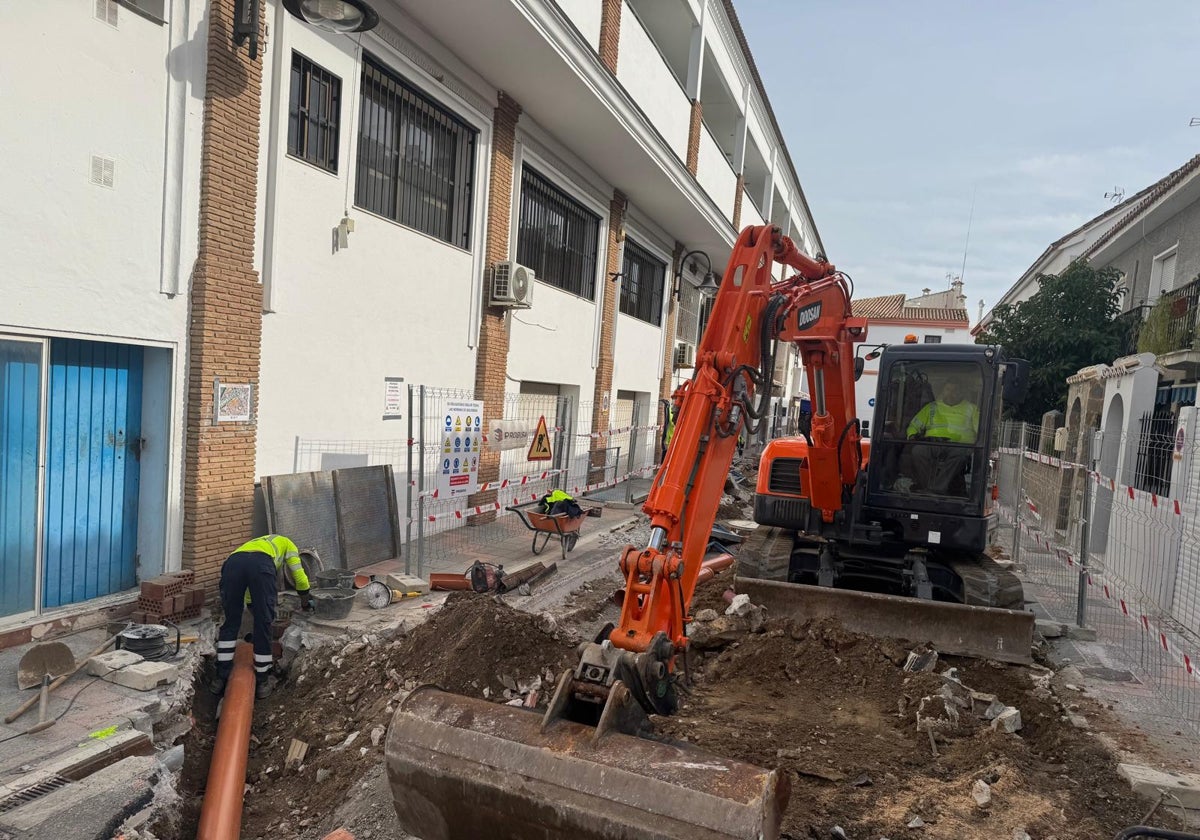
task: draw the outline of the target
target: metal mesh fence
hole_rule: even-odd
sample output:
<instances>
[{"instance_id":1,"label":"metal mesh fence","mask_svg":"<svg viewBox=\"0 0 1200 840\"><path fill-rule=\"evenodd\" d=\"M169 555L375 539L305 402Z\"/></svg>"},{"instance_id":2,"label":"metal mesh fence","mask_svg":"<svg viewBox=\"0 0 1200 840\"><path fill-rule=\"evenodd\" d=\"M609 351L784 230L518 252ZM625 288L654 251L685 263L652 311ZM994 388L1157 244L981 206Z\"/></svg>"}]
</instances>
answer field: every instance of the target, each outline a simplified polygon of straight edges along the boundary
<instances>
[{"instance_id":1,"label":"metal mesh fence","mask_svg":"<svg viewBox=\"0 0 1200 840\"><path fill-rule=\"evenodd\" d=\"M1200 457L1200 443L1172 427L1166 465L1162 461L1164 431L1158 424L1143 422L1135 432L1070 434L1061 452L1050 433L1023 423L1003 427L996 456L1002 543L1012 546L1012 560L1031 594L1053 619L1094 630L1111 667L1132 672L1152 696L1142 712L1183 736L1200 743L1200 567Z\"/></svg>"},{"instance_id":2,"label":"metal mesh fence","mask_svg":"<svg viewBox=\"0 0 1200 840\"><path fill-rule=\"evenodd\" d=\"M502 416L512 448L500 448L484 428L465 430L457 443L464 451L449 454L453 470L453 454L478 461L469 468L473 474L486 459L498 460L499 477L487 483L478 482L476 492L449 492L443 477L447 457L445 427L464 415L463 405L475 401L473 390L410 385L407 439L339 440L297 439L294 462L296 472L389 464L395 468L400 525L405 534L405 570L422 576L432 571L462 571L474 558L489 559L490 548L525 533L525 525L507 508L536 500L558 487L578 497L589 490L618 483L632 474L646 474L658 464L660 429L655 404L647 400L618 401L611 430L592 430L593 404L561 396L523 393L506 395ZM529 461L529 450L544 417L550 460Z\"/></svg>"}]
</instances>

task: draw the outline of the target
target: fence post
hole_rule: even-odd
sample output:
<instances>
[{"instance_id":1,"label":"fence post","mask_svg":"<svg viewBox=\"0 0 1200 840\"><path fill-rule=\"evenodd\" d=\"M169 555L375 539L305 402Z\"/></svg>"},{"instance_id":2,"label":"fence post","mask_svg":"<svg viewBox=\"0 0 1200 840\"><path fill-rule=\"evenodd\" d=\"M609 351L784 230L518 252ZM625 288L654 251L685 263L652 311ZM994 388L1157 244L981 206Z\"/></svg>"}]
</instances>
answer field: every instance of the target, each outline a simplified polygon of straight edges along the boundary
<instances>
[{"instance_id":1,"label":"fence post","mask_svg":"<svg viewBox=\"0 0 1200 840\"><path fill-rule=\"evenodd\" d=\"M418 504L417 539L418 543L417 570L417 577L424 577L424 512L425 498L424 494L425 484L424 480L425 470L425 385L419 385L419 394L418 447L419 451L418 486Z\"/></svg>"},{"instance_id":2,"label":"fence post","mask_svg":"<svg viewBox=\"0 0 1200 840\"><path fill-rule=\"evenodd\" d=\"M1020 565L1021 545L1021 525L1023 505L1023 491L1022 487L1025 455L1025 441L1026 431L1024 422L1020 421L1016 423L1017 437L1017 458L1014 497L1013 551L1012 555L1014 567L1019 569Z\"/></svg>"},{"instance_id":3,"label":"fence post","mask_svg":"<svg viewBox=\"0 0 1200 840\"><path fill-rule=\"evenodd\" d=\"M407 401L408 429L406 451L407 449L406 461L407 465L406 480L406 506L405 545L404 554L406 575L411 575L412 553L411 555L412 541L413 503L412 496L414 483L413 472L413 453L414 439L413 416L413 387L411 383L407 385Z\"/></svg>"},{"instance_id":4,"label":"fence post","mask_svg":"<svg viewBox=\"0 0 1200 840\"><path fill-rule=\"evenodd\" d=\"M1090 528L1092 485L1092 459L1091 454L1092 442L1091 435L1084 435L1082 448L1084 456L1082 460L1085 470L1084 474L1080 537L1080 565L1078 587L1076 625L1081 628L1085 626L1086 617L1090 539Z\"/></svg>"}]
</instances>

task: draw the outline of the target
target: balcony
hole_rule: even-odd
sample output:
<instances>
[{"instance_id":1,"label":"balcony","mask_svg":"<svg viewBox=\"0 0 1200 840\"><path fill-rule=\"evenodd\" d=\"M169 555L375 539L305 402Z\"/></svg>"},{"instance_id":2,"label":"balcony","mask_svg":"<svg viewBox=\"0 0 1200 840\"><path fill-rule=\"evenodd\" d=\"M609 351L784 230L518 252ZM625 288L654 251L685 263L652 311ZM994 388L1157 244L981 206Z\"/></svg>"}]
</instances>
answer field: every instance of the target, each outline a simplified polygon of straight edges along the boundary
<instances>
[{"instance_id":1,"label":"balcony","mask_svg":"<svg viewBox=\"0 0 1200 840\"><path fill-rule=\"evenodd\" d=\"M1200 304L1200 277L1191 282L1163 294L1152 307L1142 306L1120 316L1140 317L1144 315L1139 324L1131 325L1131 334L1135 335L1133 341L1136 351L1154 353L1163 367L1180 371L1189 377L1200 373L1200 351L1197 347L1197 311Z\"/></svg>"}]
</instances>

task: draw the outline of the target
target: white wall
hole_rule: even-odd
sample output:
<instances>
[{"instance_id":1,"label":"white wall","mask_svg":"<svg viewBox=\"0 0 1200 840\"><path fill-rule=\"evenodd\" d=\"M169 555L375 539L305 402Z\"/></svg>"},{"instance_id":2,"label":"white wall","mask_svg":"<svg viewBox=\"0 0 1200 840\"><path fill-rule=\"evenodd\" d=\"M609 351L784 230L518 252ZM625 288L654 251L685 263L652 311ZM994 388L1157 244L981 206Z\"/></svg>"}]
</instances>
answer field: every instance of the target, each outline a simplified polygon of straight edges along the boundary
<instances>
[{"instance_id":1,"label":"white wall","mask_svg":"<svg viewBox=\"0 0 1200 840\"><path fill-rule=\"evenodd\" d=\"M489 119L444 90L415 65L372 34L363 38L363 47L404 78L428 92L477 128L472 250L464 250L354 207L359 75L354 40L327 36L286 17L276 45L284 51L281 108L272 115L269 96L263 95L264 121L280 120L277 153L265 147L260 155L264 167L277 166L273 198L259 224L260 246L270 248L269 270L264 276L271 311L264 316L258 423L257 475L267 475L292 471L296 437L319 440L370 440L406 438L407 420L383 420L384 377L402 377L409 383L452 388L473 388L476 351L473 338L478 314L476 302L482 277L483 219L490 134ZM286 155L288 79L293 48L343 80L338 171L335 175ZM347 248L334 252L332 236L347 207L356 227ZM273 56L267 55L265 66L270 71Z\"/></svg>"},{"instance_id":2,"label":"white wall","mask_svg":"<svg viewBox=\"0 0 1200 840\"><path fill-rule=\"evenodd\" d=\"M598 50L601 24L602 6L601 0L556 0L556 3L591 47ZM622 18L623 23L628 19L627 15Z\"/></svg>"},{"instance_id":3,"label":"white wall","mask_svg":"<svg viewBox=\"0 0 1200 840\"><path fill-rule=\"evenodd\" d=\"M515 311L511 314L508 374L511 380L545 382L579 386L582 400L591 400L595 385L595 370L592 353L598 325L596 304L539 281L534 288L532 309Z\"/></svg>"},{"instance_id":4,"label":"white wall","mask_svg":"<svg viewBox=\"0 0 1200 840\"><path fill-rule=\"evenodd\" d=\"M686 161L691 108L687 97L646 32L637 16L626 7L622 16L617 78L680 159ZM594 5L598 10L601 4L595 1Z\"/></svg>"},{"instance_id":5,"label":"white wall","mask_svg":"<svg viewBox=\"0 0 1200 840\"><path fill-rule=\"evenodd\" d=\"M613 390L623 390L649 393L653 398L657 398L661 380L664 353L662 329L639 319L618 312L616 325Z\"/></svg>"},{"instance_id":6,"label":"white wall","mask_svg":"<svg viewBox=\"0 0 1200 840\"><path fill-rule=\"evenodd\" d=\"M701 126L696 178L722 213L725 219L732 221L736 190L736 176L723 152L712 137L706 126ZM745 213L745 204L743 200L743 216Z\"/></svg>"},{"instance_id":7,"label":"white wall","mask_svg":"<svg viewBox=\"0 0 1200 840\"><path fill-rule=\"evenodd\" d=\"M95 2L0 4L0 50L7 70L2 93L8 129L0 132L0 150L8 164L0 169L0 228L5 259L0 274L0 332L72 337L154 346L146 355L145 399L156 439L144 462L138 545L143 572L179 568L182 539L181 498L184 434L188 272L195 261L206 36L198 3L167 2L170 24L153 22L120 5L115 26L95 18ZM93 154L114 161L112 187L90 183Z\"/></svg>"}]
</instances>

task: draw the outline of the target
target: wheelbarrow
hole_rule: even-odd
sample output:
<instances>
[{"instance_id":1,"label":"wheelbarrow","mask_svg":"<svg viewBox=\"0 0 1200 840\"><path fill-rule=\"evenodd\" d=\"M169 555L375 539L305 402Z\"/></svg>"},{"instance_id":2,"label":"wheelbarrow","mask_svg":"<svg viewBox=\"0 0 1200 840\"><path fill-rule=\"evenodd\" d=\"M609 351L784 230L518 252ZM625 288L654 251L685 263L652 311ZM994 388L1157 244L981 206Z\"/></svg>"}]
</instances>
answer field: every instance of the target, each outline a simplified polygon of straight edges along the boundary
<instances>
[{"instance_id":1,"label":"wheelbarrow","mask_svg":"<svg viewBox=\"0 0 1200 840\"><path fill-rule=\"evenodd\" d=\"M532 553L539 556L553 537L559 541L562 560L565 561L567 555L576 545L583 520L588 517L600 517L602 506L579 505L583 512L578 516L569 516L565 514L547 514L534 509L541 505L540 500L524 504L508 506L506 509L517 514L527 529L533 532L532 545Z\"/></svg>"}]
</instances>

